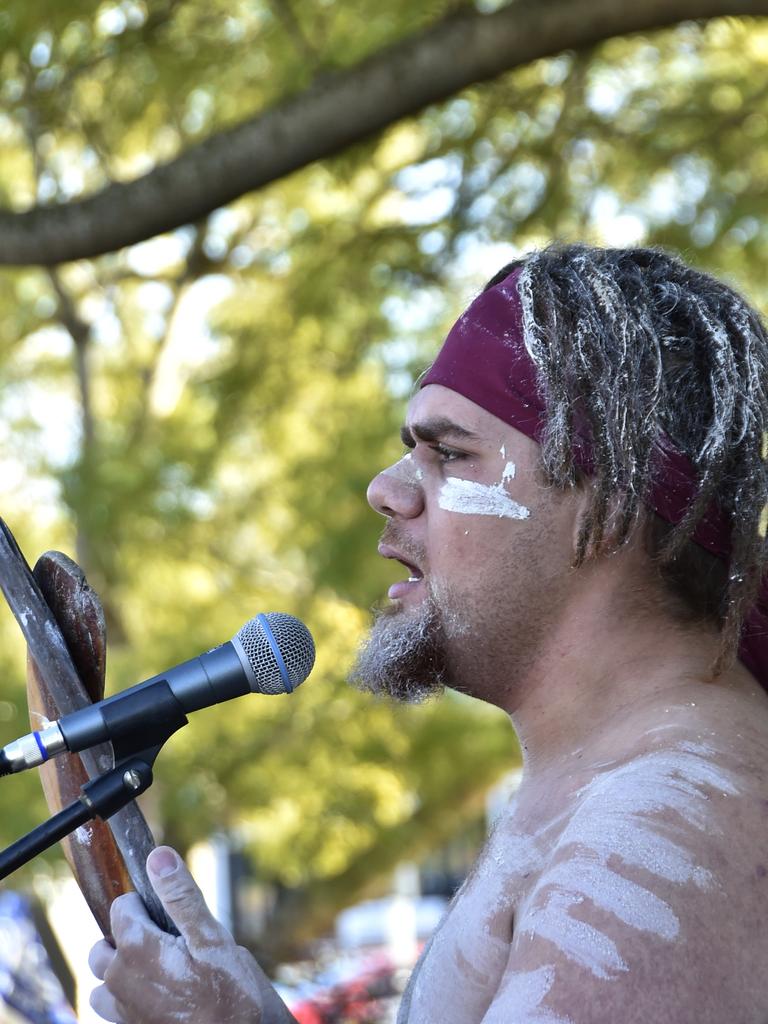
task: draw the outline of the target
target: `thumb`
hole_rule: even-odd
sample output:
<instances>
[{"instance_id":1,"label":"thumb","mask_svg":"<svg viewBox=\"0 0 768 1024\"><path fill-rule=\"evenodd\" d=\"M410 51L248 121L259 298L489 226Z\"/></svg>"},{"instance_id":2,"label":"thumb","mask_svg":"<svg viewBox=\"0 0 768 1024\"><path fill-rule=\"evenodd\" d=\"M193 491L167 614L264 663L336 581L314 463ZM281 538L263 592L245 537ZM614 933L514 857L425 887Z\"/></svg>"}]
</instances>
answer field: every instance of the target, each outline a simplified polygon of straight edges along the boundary
<instances>
[{"instance_id":1,"label":"thumb","mask_svg":"<svg viewBox=\"0 0 768 1024\"><path fill-rule=\"evenodd\" d=\"M154 890L191 951L220 942L228 934L212 915L198 886L181 857L171 847L161 846L154 849L147 858L147 871Z\"/></svg>"}]
</instances>

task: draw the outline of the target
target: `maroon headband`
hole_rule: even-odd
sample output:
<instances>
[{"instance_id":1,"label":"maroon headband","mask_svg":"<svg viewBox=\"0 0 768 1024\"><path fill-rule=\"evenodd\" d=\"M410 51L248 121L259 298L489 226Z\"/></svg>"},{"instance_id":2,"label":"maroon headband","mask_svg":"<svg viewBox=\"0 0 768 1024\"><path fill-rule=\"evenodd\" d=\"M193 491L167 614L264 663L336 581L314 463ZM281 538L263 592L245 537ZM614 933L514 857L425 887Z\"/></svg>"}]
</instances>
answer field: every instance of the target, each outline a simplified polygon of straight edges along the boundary
<instances>
[{"instance_id":1,"label":"maroon headband","mask_svg":"<svg viewBox=\"0 0 768 1024\"><path fill-rule=\"evenodd\" d=\"M436 383L457 392L541 444L546 420L545 404L538 381L537 371L524 343L523 312L518 290L519 268L502 281L480 294L452 327L433 364L420 381L420 387ZM649 507L671 525L679 523L699 491L696 470L688 457L678 450L666 434L661 430L657 438L652 486L646 501ZM740 659L768 691L768 574L764 579L758 601L744 621L739 651ZM730 526L714 506L700 519L692 539L709 552L724 560L730 557ZM587 473L593 471L589 441L577 434L574 443L574 456L579 466Z\"/></svg>"}]
</instances>

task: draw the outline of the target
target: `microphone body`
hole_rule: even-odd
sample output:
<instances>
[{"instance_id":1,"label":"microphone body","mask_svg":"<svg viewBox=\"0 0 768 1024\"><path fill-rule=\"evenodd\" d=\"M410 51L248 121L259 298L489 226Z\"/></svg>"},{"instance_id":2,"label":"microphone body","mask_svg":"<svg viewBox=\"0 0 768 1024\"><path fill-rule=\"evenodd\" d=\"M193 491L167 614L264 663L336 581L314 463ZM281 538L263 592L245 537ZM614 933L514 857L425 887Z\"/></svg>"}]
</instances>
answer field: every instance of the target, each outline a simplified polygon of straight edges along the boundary
<instances>
[{"instance_id":1,"label":"microphone body","mask_svg":"<svg viewBox=\"0 0 768 1024\"><path fill-rule=\"evenodd\" d=\"M186 714L251 692L273 693L290 692L306 678L314 663L314 642L306 626L293 616L271 613L251 619L232 640L108 698L67 715L38 732L31 733L9 744L0 751L0 775L18 772L39 765L63 751L74 753L105 742L116 744L130 738L135 748L138 737L142 749L164 742L171 733L186 723Z\"/></svg>"},{"instance_id":2,"label":"microphone body","mask_svg":"<svg viewBox=\"0 0 768 1024\"><path fill-rule=\"evenodd\" d=\"M57 722L68 751L73 753L115 738L133 729L154 724L153 705L156 699L160 715L170 710L169 691L182 715L248 693L252 688L231 641L174 667L168 671L118 693L100 702L63 717Z\"/></svg>"}]
</instances>

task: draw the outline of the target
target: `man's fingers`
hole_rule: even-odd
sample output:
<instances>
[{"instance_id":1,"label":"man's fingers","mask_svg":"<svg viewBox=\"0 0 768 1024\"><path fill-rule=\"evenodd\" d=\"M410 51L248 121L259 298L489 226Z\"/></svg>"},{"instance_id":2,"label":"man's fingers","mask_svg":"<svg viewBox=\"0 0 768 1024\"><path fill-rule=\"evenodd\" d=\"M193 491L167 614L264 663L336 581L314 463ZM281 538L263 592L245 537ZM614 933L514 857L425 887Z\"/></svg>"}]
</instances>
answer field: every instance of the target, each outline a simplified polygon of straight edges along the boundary
<instances>
[{"instance_id":1,"label":"man's fingers","mask_svg":"<svg viewBox=\"0 0 768 1024\"><path fill-rule=\"evenodd\" d=\"M111 929L118 950L134 945L144 945L149 939L152 932L162 935L151 920L139 895L135 892L130 892L117 897L112 903L110 909L110 921Z\"/></svg>"},{"instance_id":2,"label":"man's fingers","mask_svg":"<svg viewBox=\"0 0 768 1024\"><path fill-rule=\"evenodd\" d=\"M114 1024L122 1024L122 1017L116 1001L105 985L101 985L94 989L91 994L89 999L92 1009L101 1017L105 1020Z\"/></svg>"},{"instance_id":3,"label":"man's fingers","mask_svg":"<svg viewBox=\"0 0 768 1024\"><path fill-rule=\"evenodd\" d=\"M199 889L180 857L171 849L163 846L150 853L146 869L159 899L180 930L180 936L169 936L154 925L137 893L122 894L112 903L111 924L117 950L113 951L104 942L95 945L90 958L91 969L105 982L91 993L91 1006L104 1020L118 1024L215 1024L222 1021L257 1022L266 1020L265 1008L269 1008L269 1020L293 1021L286 1008L246 951L235 944L233 937L210 914Z\"/></svg>"},{"instance_id":4,"label":"man's fingers","mask_svg":"<svg viewBox=\"0 0 768 1024\"><path fill-rule=\"evenodd\" d=\"M94 945L89 954L88 961L89 967L96 978L103 981L107 969L116 955L115 949L104 940L101 940Z\"/></svg>"},{"instance_id":5,"label":"man's fingers","mask_svg":"<svg viewBox=\"0 0 768 1024\"><path fill-rule=\"evenodd\" d=\"M209 911L201 892L183 861L174 850L162 845L151 852L147 860L148 873L154 889L190 950L221 940L227 933Z\"/></svg>"}]
</instances>

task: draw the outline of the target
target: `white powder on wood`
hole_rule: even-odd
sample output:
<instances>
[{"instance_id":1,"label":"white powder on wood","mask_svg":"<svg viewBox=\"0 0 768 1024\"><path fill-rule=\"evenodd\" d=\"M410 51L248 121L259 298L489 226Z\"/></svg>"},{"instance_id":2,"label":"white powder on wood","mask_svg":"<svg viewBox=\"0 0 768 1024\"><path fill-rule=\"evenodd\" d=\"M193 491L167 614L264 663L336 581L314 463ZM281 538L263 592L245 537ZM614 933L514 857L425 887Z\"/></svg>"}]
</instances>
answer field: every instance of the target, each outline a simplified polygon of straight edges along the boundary
<instances>
[{"instance_id":1,"label":"white powder on wood","mask_svg":"<svg viewBox=\"0 0 768 1024\"><path fill-rule=\"evenodd\" d=\"M78 827L73 834L74 840L81 845L87 847L91 846L92 836L92 827L86 824L85 825Z\"/></svg>"}]
</instances>

